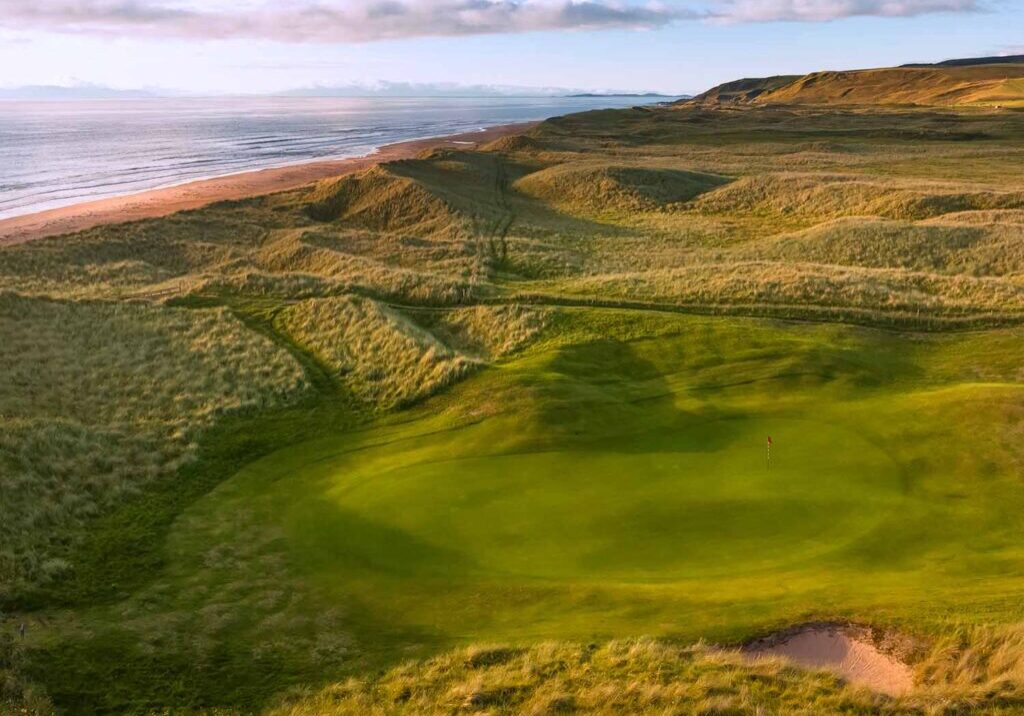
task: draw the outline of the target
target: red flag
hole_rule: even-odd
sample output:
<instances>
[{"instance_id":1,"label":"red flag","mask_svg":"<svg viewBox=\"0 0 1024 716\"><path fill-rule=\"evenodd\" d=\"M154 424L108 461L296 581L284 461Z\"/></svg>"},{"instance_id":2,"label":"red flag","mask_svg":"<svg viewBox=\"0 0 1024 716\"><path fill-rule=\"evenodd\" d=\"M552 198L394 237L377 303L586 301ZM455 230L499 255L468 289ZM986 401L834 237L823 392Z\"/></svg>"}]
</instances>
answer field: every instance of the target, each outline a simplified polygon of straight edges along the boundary
<instances>
[{"instance_id":1,"label":"red flag","mask_svg":"<svg viewBox=\"0 0 1024 716\"><path fill-rule=\"evenodd\" d=\"M767 439L767 444L770 445L772 444L772 440L771 436L768 436Z\"/></svg>"}]
</instances>

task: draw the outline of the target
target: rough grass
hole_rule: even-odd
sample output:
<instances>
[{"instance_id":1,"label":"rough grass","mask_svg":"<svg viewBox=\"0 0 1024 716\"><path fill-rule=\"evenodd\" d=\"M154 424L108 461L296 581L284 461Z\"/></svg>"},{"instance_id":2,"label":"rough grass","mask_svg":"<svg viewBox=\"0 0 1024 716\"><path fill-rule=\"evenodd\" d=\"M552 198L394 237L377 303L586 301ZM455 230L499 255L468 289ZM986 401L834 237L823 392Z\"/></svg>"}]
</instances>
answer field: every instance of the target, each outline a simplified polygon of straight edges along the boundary
<instances>
[{"instance_id":1,"label":"rough grass","mask_svg":"<svg viewBox=\"0 0 1024 716\"><path fill-rule=\"evenodd\" d=\"M384 167L374 167L359 175L321 183L309 195L308 214L319 221L344 221L351 225L369 229L389 231L400 230L423 234L459 232L464 229L459 218L444 200L428 191L413 179L397 175Z\"/></svg>"},{"instance_id":2,"label":"rough grass","mask_svg":"<svg viewBox=\"0 0 1024 716\"><path fill-rule=\"evenodd\" d=\"M519 714L537 716L552 714L636 715L781 713L794 714L852 713L896 713L883 700L866 693L843 688L832 676L802 672L772 660L750 665L736 655L701 646L682 647L644 639L590 645L547 643L525 648L486 646L464 648L424 662L403 664L376 678L353 679L333 684L311 694L292 697L291 702L268 711L272 716L414 714L428 716L456 713Z\"/></svg>"},{"instance_id":3,"label":"rough grass","mask_svg":"<svg viewBox=\"0 0 1024 716\"><path fill-rule=\"evenodd\" d=\"M973 320L979 323L1014 323L1024 316L1024 285L1016 281L958 275L949 276L895 269L876 269L793 262L737 262L727 266L704 264L675 269L593 276L557 284L569 295L652 302L666 305L713 308L734 307L754 313L792 317L819 317L858 322L885 324L887 320L906 325L932 325L947 320Z\"/></svg>"},{"instance_id":4,"label":"rough grass","mask_svg":"<svg viewBox=\"0 0 1024 716\"><path fill-rule=\"evenodd\" d=\"M503 181L504 162L494 154L436 150L416 160L404 160L372 168L361 174L319 184L304 197L306 213L320 221L341 222L348 226L388 232L405 232L433 238L474 237L482 224L500 219L503 211L497 189Z\"/></svg>"},{"instance_id":5,"label":"rough grass","mask_svg":"<svg viewBox=\"0 0 1024 716\"><path fill-rule=\"evenodd\" d=\"M966 273L1011 273L1024 268L1015 246L1010 242L998 242L998 228L990 232L987 227L932 223L926 224L871 218L867 219L840 219L777 238L774 247L764 247L764 253L783 260L881 268L904 268L921 272ZM990 253L991 258L999 257L999 268L991 267L978 260L978 245L984 243L999 243Z\"/></svg>"},{"instance_id":6,"label":"rough grass","mask_svg":"<svg viewBox=\"0 0 1024 716\"><path fill-rule=\"evenodd\" d=\"M258 217L238 211L211 208L198 212L188 212L163 219L94 229L70 236L42 240L3 249L3 259L0 263L0 283L4 288L30 294L76 298L102 297L113 298L122 297L134 291L238 258L261 243L274 225L274 216L261 213Z\"/></svg>"},{"instance_id":7,"label":"rough grass","mask_svg":"<svg viewBox=\"0 0 1024 716\"><path fill-rule=\"evenodd\" d=\"M537 338L549 323L549 311L513 304L512 305L490 306L483 305L446 311L435 315L421 316L420 320L450 345L469 356L476 356L491 360L504 357L516 352Z\"/></svg>"},{"instance_id":8,"label":"rough grass","mask_svg":"<svg viewBox=\"0 0 1024 716\"><path fill-rule=\"evenodd\" d=\"M542 200L554 206L585 210L592 214L629 211L649 211L666 208L689 200L726 182L726 178L714 175L675 169L661 169L618 165L571 163L559 165L528 174L513 184L517 191Z\"/></svg>"},{"instance_id":9,"label":"rough grass","mask_svg":"<svg viewBox=\"0 0 1024 716\"><path fill-rule=\"evenodd\" d=\"M935 700L965 712L985 713L992 709L990 705L994 700L1011 713L1024 709L1024 623L1007 626L990 625L952 629L936 639L922 660L915 665L918 680L926 685Z\"/></svg>"},{"instance_id":10,"label":"rough grass","mask_svg":"<svg viewBox=\"0 0 1024 716\"><path fill-rule=\"evenodd\" d=\"M454 351L431 334L397 313L370 299L339 297L304 301L285 308L278 316L276 323L280 330L345 381L360 399L378 409L386 409L408 404L434 392L460 378L472 367L472 361Z\"/></svg>"},{"instance_id":11,"label":"rough grass","mask_svg":"<svg viewBox=\"0 0 1024 716\"><path fill-rule=\"evenodd\" d=\"M528 647L501 645L463 647L428 660L405 663L378 676L357 678L290 695L269 713L273 716L392 714L449 714L460 711L499 714L634 714L649 716L668 714L1015 714L1024 709L1020 627L967 633L962 644L934 644L918 668L919 686L912 695L891 699L841 684L834 676L796 669L778 660L749 661L737 653L700 644L687 647L648 638L583 645L554 641Z\"/></svg>"},{"instance_id":12,"label":"rough grass","mask_svg":"<svg viewBox=\"0 0 1024 716\"><path fill-rule=\"evenodd\" d=\"M76 567L62 557L78 528L114 504L138 494L154 481L171 479L181 466L194 459L202 431L221 416L244 410L265 409L294 399L307 385L301 370L288 354L260 336L254 335L223 310L203 311L168 310L129 304L58 302L0 294L0 353L6 376L0 384L0 466L4 483L0 506L0 598L9 599L24 588L58 579Z\"/></svg>"},{"instance_id":13,"label":"rough grass","mask_svg":"<svg viewBox=\"0 0 1024 716\"><path fill-rule=\"evenodd\" d=\"M37 686L28 681L24 673L25 646L12 632L2 631L0 635L0 712L12 716L51 716L54 712L52 701Z\"/></svg>"},{"instance_id":14,"label":"rough grass","mask_svg":"<svg viewBox=\"0 0 1024 716\"><path fill-rule=\"evenodd\" d=\"M936 186L925 190L906 182L872 182L856 176L807 175L783 173L744 178L732 185L702 197L696 208L707 213L774 215L821 220L847 216L877 216L895 219L920 220L957 212L1002 209L1018 209L1024 206L1024 192L965 192L949 186Z\"/></svg>"}]
</instances>

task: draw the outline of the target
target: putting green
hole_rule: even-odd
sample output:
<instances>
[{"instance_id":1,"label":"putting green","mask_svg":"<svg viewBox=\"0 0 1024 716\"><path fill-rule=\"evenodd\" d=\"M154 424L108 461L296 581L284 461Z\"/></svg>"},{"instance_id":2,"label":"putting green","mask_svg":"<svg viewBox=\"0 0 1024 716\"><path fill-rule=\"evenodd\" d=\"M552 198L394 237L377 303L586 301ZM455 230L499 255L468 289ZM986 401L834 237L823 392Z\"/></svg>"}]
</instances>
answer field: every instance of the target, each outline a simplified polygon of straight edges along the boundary
<instances>
[{"instance_id":1,"label":"putting green","mask_svg":"<svg viewBox=\"0 0 1024 716\"><path fill-rule=\"evenodd\" d=\"M318 569L361 567L386 574L471 575L499 578L666 580L773 568L796 563L842 547L871 529L902 501L898 466L883 452L847 429L809 420L723 420L701 425L702 442L676 431L659 431L561 452L546 452L425 461L378 473L344 462L331 475L327 497L315 510L304 500L294 506L290 532ZM766 441L769 430L774 438L772 464L767 466ZM378 535L368 539L368 524Z\"/></svg>"}]
</instances>

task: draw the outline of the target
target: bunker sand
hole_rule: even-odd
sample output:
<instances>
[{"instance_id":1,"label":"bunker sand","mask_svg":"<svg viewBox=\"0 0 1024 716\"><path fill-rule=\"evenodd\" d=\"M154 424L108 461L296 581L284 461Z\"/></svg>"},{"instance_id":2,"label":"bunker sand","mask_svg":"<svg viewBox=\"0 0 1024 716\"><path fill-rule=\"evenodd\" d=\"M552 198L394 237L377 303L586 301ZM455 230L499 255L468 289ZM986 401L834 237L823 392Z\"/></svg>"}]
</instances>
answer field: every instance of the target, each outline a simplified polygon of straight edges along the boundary
<instances>
[{"instance_id":1,"label":"bunker sand","mask_svg":"<svg viewBox=\"0 0 1024 716\"><path fill-rule=\"evenodd\" d=\"M809 626L793 631L785 632L750 644L743 650L747 656L755 658L780 657L800 666L831 671L850 683L892 696L907 694L913 687L912 671L909 666L897 658L880 650L870 639L868 634L840 626Z\"/></svg>"}]
</instances>

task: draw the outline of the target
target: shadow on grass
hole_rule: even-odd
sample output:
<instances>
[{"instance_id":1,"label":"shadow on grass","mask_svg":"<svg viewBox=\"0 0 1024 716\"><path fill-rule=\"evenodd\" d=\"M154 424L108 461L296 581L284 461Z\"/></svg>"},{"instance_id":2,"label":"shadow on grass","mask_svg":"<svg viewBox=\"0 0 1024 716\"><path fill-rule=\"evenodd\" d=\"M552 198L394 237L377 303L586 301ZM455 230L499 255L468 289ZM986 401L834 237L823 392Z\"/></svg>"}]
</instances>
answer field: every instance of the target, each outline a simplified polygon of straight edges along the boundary
<instances>
[{"instance_id":1,"label":"shadow on grass","mask_svg":"<svg viewBox=\"0 0 1024 716\"><path fill-rule=\"evenodd\" d=\"M299 565L315 573L364 571L376 575L406 576L419 573L435 576L460 575L474 569L475 565L464 553L434 545L402 530L343 509L337 504L327 499L321 498L304 504L301 519L301 527L294 532L293 546L295 558Z\"/></svg>"},{"instance_id":2,"label":"shadow on grass","mask_svg":"<svg viewBox=\"0 0 1024 716\"><path fill-rule=\"evenodd\" d=\"M210 632L196 606L195 618L172 627L162 624L164 616L174 619L180 606L152 613L152 633L136 619L131 626L117 626L105 615L96 630L53 634L45 647L31 650L26 674L44 687L62 714L204 713L221 708L229 713L258 713L277 695L295 686L312 687L390 667L409 656L408 647L431 648L446 645L442 636L408 624L366 603L341 584L343 608L336 622L321 622L320 615L334 609L340 600L318 601L316 580L304 580L302 573L400 575L423 572L442 579L449 572L464 572L472 566L462 554L436 547L392 527L350 513L324 498L302 511L302 528L289 550L289 576L285 584L302 584L302 606L264 611L248 602L209 602L207 606L227 606L231 622ZM108 539L140 537L139 549L103 565L89 565L92 571L81 575L95 581L82 583L93 604L114 603L128 587L134 591L159 574L164 564L160 548L173 521L172 503L158 503L165 512L155 511L133 532ZM349 647L325 657L316 647L320 636L338 638ZM279 634L265 632L265 622L281 618L289 625ZM112 579L111 592L98 591L103 574ZM237 449L258 447L247 439L236 443ZM139 603L128 600L128 611L136 615ZM251 453L229 452L240 459ZM152 495L145 504L156 510Z\"/></svg>"},{"instance_id":3,"label":"shadow on grass","mask_svg":"<svg viewBox=\"0 0 1024 716\"><path fill-rule=\"evenodd\" d=\"M729 412L707 405L695 411L681 409L677 404L677 391L668 383L662 369L639 353L629 342L610 339L570 345L559 350L546 367L557 377L546 386L547 394L538 421L567 444L568 449L592 450L597 443L602 450L629 453L646 452L652 450L652 440L661 451L666 447L665 433L672 433L671 448L680 452L714 452L727 446L734 438L720 427L720 421L746 417L735 411Z\"/></svg>"},{"instance_id":4,"label":"shadow on grass","mask_svg":"<svg viewBox=\"0 0 1024 716\"><path fill-rule=\"evenodd\" d=\"M253 624L227 638L211 638L200 633L184 635L155 647L145 643L135 631L114 626L85 636L68 638L48 649L33 651L27 672L32 680L43 685L60 713L72 716L169 713L184 714L228 713L233 714L259 714L284 692L297 687L315 689L346 678L384 671L409 658L409 647L432 650L446 645L435 636L404 625L382 621L370 607L351 599L345 608L344 636L351 637L352 650L331 659L318 658L311 648L300 657L285 647L270 648L260 643L259 625Z\"/></svg>"}]
</instances>

